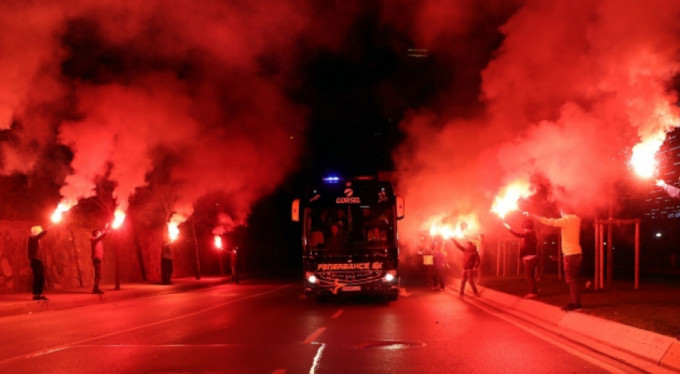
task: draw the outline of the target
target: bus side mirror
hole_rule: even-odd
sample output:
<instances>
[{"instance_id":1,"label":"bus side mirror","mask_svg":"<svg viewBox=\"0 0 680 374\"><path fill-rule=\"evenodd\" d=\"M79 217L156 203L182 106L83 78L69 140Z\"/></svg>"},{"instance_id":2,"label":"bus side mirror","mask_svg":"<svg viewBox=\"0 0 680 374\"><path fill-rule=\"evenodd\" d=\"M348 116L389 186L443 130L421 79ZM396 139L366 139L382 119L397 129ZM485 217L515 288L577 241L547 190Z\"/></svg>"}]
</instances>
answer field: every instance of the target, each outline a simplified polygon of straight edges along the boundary
<instances>
[{"instance_id":1,"label":"bus side mirror","mask_svg":"<svg viewBox=\"0 0 680 374\"><path fill-rule=\"evenodd\" d=\"M291 220L294 222L299 222L300 220L300 214L299 210L300 204L300 199L296 199L292 201L291 212Z\"/></svg>"},{"instance_id":2,"label":"bus side mirror","mask_svg":"<svg viewBox=\"0 0 680 374\"><path fill-rule=\"evenodd\" d=\"M400 220L404 218L405 209L403 196L397 195L396 196L396 216L397 220Z\"/></svg>"}]
</instances>

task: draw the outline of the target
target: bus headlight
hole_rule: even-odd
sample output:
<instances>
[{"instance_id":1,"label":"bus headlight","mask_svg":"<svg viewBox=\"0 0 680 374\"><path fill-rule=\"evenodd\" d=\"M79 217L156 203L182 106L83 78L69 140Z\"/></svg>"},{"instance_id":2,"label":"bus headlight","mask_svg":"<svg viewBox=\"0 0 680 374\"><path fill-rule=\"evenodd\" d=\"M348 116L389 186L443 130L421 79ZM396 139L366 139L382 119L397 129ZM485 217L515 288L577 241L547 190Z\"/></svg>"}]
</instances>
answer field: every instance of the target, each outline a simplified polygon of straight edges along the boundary
<instances>
[{"instance_id":1,"label":"bus headlight","mask_svg":"<svg viewBox=\"0 0 680 374\"><path fill-rule=\"evenodd\" d=\"M307 280L310 284L315 284L317 283L317 279L315 275L314 274L310 272L306 272L305 275L305 276Z\"/></svg>"},{"instance_id":2,"label":"bus headlight","mask_svg":"<svg viewBox=\"0 0 680 374\"><path fill-rule=\"evenodd\" d=\"M395 270L388 270L385 275L383 279L387 282L391 282L395 280L397 275L397 271Z\"/></svg>"}]
</instances>

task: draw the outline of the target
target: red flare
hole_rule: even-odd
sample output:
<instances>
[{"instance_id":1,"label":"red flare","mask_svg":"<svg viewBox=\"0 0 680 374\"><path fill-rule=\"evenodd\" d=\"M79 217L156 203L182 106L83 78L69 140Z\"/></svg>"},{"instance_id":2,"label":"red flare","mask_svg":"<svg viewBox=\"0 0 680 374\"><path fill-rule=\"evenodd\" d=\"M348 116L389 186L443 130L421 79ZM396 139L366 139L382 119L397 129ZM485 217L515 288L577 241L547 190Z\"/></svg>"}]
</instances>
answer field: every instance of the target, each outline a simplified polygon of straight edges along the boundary
<instances>
[{"instance_id":1,"label":"red flare","mask_svg":"<svg viewBox=\"0 0 680 374\"><path fill-rule=\"evenodd\" d=\"M113 229L117 229L118 228L122 225L125 220L126 216L126 213L119 209L117 209L114 213L114 219L112 225L111 225Z\"/></svg>"},{"instance_id":2,"label":"red flare","mask_svg":"<svg viewBox=\"0 0 680 374\"><path fill-rule=\"evenodd\" d=\"M528 182L521 180L517 180L507 186L496 196L490 212L496 213L502 220L511 211L518 209L518 204L520 199L529 197L533 193Z\"/></svg>"},{"instance_id":3,"label":"red flare","mask_svg":"<svg viewBox=\"0 0 680 374\"><path fill-rule=\"evenodd\" d=\"M59 203L57 207L51 216L51 219L52 223L59 223L63 218L63 214L71 209L72 205L64 201Z\"/></svg>"}]
</instances>

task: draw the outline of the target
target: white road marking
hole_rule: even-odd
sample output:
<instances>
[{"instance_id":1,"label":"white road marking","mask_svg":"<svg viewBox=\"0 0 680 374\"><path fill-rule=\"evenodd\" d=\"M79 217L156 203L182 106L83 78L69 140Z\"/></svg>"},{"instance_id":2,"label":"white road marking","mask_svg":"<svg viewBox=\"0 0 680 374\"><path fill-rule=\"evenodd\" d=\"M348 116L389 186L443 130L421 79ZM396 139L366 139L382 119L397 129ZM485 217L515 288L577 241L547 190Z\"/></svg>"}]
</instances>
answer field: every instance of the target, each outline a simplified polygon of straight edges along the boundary
<instances>
[{"instance_id":1,"label":"white road marking","mask_svg":"<svg viewBox=\"0 0 680 374\"><path fill-rule=\"evenodd\" d=\"M315 374L317 369L318 369L319 363L321 359L323 352L325 348L325 344L321 344L314 358L312 367L310 369L310 374Z\"/></svg>"},{"instance_id":2,"label":"white road marking","mask_svg":"<svg viewBox=\"0 0 680 374\"><path fill-rule=\"evenodd\" d=\"M341 309L339 310L335 313L333 314L332 318L334 319L340 317L340 315L342 315L344 311L345 310Z\"/></svg>"}]
</instances>

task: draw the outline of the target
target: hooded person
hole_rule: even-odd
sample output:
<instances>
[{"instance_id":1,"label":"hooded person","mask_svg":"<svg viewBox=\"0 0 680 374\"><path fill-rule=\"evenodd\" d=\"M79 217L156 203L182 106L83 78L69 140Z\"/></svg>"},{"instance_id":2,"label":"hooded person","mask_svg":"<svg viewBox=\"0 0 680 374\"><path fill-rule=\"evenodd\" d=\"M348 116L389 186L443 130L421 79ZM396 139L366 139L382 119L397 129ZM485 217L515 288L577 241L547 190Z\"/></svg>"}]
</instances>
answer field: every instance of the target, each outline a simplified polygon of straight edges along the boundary
<instances>
[{"instance_id":1,"label":"hooded person","mask_svg":"<svg viewBox=\"0 0 680 374\"><path fill-rule=\"evenodd\" d=\"M33 274L33 284L32 288L33 296L33 300L49 300L44 296L43 291L45 280L44 272L43 255L40 243L40 240L47 234L47 230L45 230L40 226L39 225L31 227L28 243L28 256Z\"/></svg>"}]
</instances>

